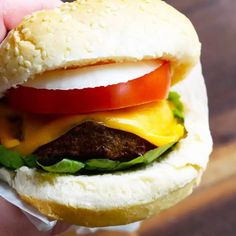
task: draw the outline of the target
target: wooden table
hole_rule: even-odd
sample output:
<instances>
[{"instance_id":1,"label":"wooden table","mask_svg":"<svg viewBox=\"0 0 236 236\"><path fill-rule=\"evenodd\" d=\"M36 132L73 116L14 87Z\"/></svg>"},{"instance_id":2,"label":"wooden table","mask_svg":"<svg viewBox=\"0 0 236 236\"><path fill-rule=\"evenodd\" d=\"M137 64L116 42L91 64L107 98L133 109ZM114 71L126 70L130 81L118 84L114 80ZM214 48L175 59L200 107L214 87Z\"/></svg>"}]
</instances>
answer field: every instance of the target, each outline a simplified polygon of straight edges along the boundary
<instances>
[{"instance_id":1,"label":"wooden table","mask_svg":"<svg viewBox=\"0 0 236 236\"><path fill-rule=\"evenodd\" d=\"M168 2L187 15L193 22L198 32L203 45L202 60L209 98L210 116L210 121L212 133L214 141L214 150L207 170L204 176L202 184L194 193L194 194L176 206L143 223L142 227L137 234L131 234L108 232L102 232L95 234L98 236L115 235L164 236L236 236L236 0L169 0Z\"/></svg>"}]
</instances>

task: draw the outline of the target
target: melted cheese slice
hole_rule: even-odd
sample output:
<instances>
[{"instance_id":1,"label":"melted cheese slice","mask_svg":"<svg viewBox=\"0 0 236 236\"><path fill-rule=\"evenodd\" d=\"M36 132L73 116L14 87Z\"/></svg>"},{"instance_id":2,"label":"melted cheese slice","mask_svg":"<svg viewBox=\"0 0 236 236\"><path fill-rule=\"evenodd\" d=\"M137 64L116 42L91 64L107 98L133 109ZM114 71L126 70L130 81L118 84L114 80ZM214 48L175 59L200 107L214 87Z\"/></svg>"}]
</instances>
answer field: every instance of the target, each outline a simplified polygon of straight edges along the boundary
<instances>
[{"instance_id":1,"label":"melted cheese slice","mask_svg":"<svg viewBox=\"0 0 236 236\"><path fill-rule=\"evenodd\" d=\"M161 101L130 108L113 111L94 113L86 115L80 115L57 117L50 117L31 115L22 115L23 119L23 131L24 139L21 141L14 138L7 125L6 115L9 111L0 106L0 138L1 142L6 148L10 148L21 153L21 154L25 155L33 153L37 148L58 138L74 127L88 120L92 120L100 123L108 127L132 133L144 139L157 146L161 146L169 143L178 141L184 134L184 129L183 125L177 123L177 122L173 115L171 108L171 104L167 101Z\"/></svg>"}]
</instances>

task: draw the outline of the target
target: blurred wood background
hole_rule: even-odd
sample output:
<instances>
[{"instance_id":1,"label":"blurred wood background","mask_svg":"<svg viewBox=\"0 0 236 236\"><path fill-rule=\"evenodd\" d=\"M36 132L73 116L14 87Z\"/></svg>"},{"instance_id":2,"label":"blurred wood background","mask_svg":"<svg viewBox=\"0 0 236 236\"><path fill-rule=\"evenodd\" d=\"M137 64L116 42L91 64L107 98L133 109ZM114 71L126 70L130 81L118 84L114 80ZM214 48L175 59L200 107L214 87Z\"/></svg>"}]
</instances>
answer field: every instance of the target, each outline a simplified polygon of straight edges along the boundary
<instances>
[{"instance_id":1,"label":"blurred wood background","mask_svg":"<svg viewBox=\"0 0 236 236\"><path fill-rule=\"evenodd\" d=\"M210 115L210 122L214 143L214 149L209 166L204 176L201 186L195 190L194 194L176 206L143 223L139 232L133 234L108 232L100 232L95 234L98 236L116 235L163 236L236 236L236 44L236 0L168 0L167 2L174 6L189 17L197 29L202 45L202 61L206 83L208 88ZM71 233L67 235L75 235Z\"/></svg>"}]
</instances>

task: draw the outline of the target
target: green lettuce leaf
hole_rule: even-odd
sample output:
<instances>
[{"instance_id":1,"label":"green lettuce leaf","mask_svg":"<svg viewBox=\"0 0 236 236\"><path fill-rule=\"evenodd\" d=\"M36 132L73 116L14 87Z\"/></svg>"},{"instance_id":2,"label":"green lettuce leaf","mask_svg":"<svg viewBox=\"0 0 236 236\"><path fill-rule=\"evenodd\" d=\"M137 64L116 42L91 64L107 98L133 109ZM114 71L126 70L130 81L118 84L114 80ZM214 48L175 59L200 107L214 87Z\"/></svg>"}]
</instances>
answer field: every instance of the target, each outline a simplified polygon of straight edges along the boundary
<instances>
[{"instance_id":1,"label":"green lettuce leaf","mask_svg":"<svg viewBox=\"0 0 236 236\"><path fill-rule=\"evenodd\" d=\"M38 162L37 163L42 169L48 172L60 173L69 174L74 174L78 172L83 169L88 171L105 172L109 172L122 170L133 167L139 165L146 165L156 160L163 154L172 147L175 143L171 143L169 144L149 151L143 155L136 158L130 161L126 162L112 161L113 160L103 159L93 159L89 160L84 163L72 160L67 159L63 159L63 160L54 165L49 166L45 166L41 164Z\"/></svg>"},{"instance_id":2,"label":"green lettuce leaf","mask_svg":"<svg viewBox=\"0 0 236 236\"><path fill-rule=\"evenodd\" d=\"M31 155L26 156L22 158L26 166L30 168L35 168L37 165L37 157L35 155L31 154Z\"/></svg>"},{"instance_id":3,"label":"green lettuce leaf","mask_svg":"<svg viewBox=\"0 0 236 236\"><path fill-rule=\"evenodd\" d=\"M106 172L122 170L133 167L133 166L142 165L146 165L156 160L169 149L176 143L171 143L161 147L151 150L147 152L143 155L136 158L132 160L127 162L123 162L115 161L104 159L94 159L88 160L85 164L85 168L86 170L95 171L102 171Z\"/></svg>"},{"instance_id":4,"label":"green lettuce leaf","mask_svg":"<svg viewBox=\"0 0 236 236\"><path fill-rule=\"evenodd\" d=\"M0 146L0 164L10 169L17 169L23 166L24 165L24 161L22 160L21 155L16 152L8 150L2 146Z\"/></svg>"},{"instance_id":5,"label":"green lettuce leaf","mask_svg":"<svg viewBox=\"0 0 236 236\"><path fill-rule=\"evenodd\" d=\"M181 97L180 96L177 92L171 91L170 91L168 96L168 100L172 102L174 106L172 110L172 111L174 115L179 121L179 122L184 123L184 107L181 101Z\"/></svg>"},{"instance_id":6,"label":"green lettuce leaf","mask_svg":"<svg viewBox=\"0 0 236 236\"><path fill-rule=\"evenodd\" d=\"M0 164L6 167L14 170L19 168L23 166L28 166L29 168L40 167L47 172L63 174L74 174L78 172L83 169L87 171L106 172L117 171L126 169L140 165L146 165L156 160L172 147L176 143L171 143L166 145L149 151L143 155L136 158L130 161L124 162L108 160L109 159L91 159L84 163L77 161L73 160L65 159L55 164L50 166L46 166L41 164L37 161L37 157L33 155L29 155L24 157L18 153L7 149L0 145Z\"/></svg>"},{"instance_id":7,"label":"green lettuce leaf","mask_svg":"<svg viewBox=\"0 0 236 236\"><path fill-rule=\"evenodd\" d=\"M114 161L107 159L90 159L92 160L88 160L86 163L85 169L87 170L94 171L113 171L117 169L120 163L121 162L115 161Z\"/></svg>"},{"instance_id":8,"label":"green lettuce leaf","mask_svg":"<svg viewBox=\"0 0 236 236\"><path fill-rule=\"evenodd\" d=\"M28 166L26 167L32 168L36 167L36 157L32 155L25 156L25 157L20 154L17 152L10 150L6 149L4 146L0 145L0 164L5 167L13 170L18 169L23 166Z\"/></svg>"},{"instance_id":9,"label":"green lettuce leaf","mask_svg":"<svg viewBox=\"0 0 236 236\"><path fill-rule=\"evenodd\" d=\"M85 164L81 162L76 161L67 159L63 159L63 160L53 165L49 166L45 166L37 162L37 165L41 167L44 170L48 172L56 173L67 174L74 174L78 172L79 171L84 168Z\"/></svg>"}]
</instances>

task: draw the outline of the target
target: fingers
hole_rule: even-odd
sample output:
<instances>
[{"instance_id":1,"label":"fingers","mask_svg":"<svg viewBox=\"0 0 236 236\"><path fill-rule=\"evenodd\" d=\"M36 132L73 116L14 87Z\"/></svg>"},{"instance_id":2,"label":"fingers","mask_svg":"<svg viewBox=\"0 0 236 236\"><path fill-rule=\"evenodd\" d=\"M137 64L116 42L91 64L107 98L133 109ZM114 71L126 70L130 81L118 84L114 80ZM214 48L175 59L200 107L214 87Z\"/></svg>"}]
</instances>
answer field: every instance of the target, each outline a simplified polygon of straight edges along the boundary
<instances>
[{"instance_id":1,"label":"fingers","mask_svg":"<svg viewBox=\"0 0 236 236\"><path fill-rule=\"evenodd\" d=\"M3 19L0 15L0 44L1 42L4 38L6 33L6 29L3 21Z\"/></svg>"},{"instance_id":2,"label":"fingers","mask_svg":"<svg viewBox=\"0 0 236 236\"><path fill-rule=\"evenodd\" d=\"M0 0L0 43L4 38L7 32L17 26L21 21L24 16L28 15L37 10L53 8L59 6L62 2L59 0L24 0L25 1L19 0L4 0L2 1Z\"/></svg>"},{"instance_id":3,"label":"fingers","mask_svg":"<svg viewBox=\"0 0 236 236\"><path fill-rule=\"evenodd\" d=\"M0 1L0 44L3 39L6 33L6 30L3 19L3 1Z\"/></svg>"},{"instance_id":4,"label":"fingers","mask_svg":"<svg viewBox=\"0 0 236 236\"><path fill-rule=\"evenodd\" d=\"M59 6L62 2L59 0L52 0L48 1L46 0L42 0L44 1L40 1L42 2L42 7L41 5L42 9L49 9Z\"/></svg>"},{"instance_id":5,"label":"fingers","mask_svg":"<svg viewBox=\"0 0 236 236\"><path fill-rule=\"evenodd\" d=\"M65 223L58 222L55 227L54 227L52 231L52 235L57 235L66 231L66 230L71 226Z\"/></svg>"},{"instance_id":6,"label":"fingers","mask_svg":"<svg viewBox=\"0 0 236 236\"><path fill-rule=\"evenodd\" d=\"M38 231L36 228L28 219L18 208L4 200L4 199L0 197L0 210L1 214L0 221L0 235L18 235L31 236L31 235L38 236L49 236L61 233L68 229L70 225L63 223L58 223L52 231L42 232Z\"/></svg>"},{"instance_id":7,"label":"fingers","mask_svg":"<svg viewBox=\"0 0 236 236\"><path fill-rule=\"evenodd\" d=\"M36 228L27 218L19 209L6 201L0 197L0 210L1 214L0 221L0 235L17 235L32 236L30 235L39 236L50 236L52 232L39 232Z\"/></svg>"},{"instance_id":8,"label":"fingers","mask_svg":"<svg viewBox=\"0 0 236 236\"><path fill-rule=\"evenodd\" d=\"M58 6L62 3L61 2L60 0L36 0L38 1L30 0L23 0L25 1L19 0L5 0L3 3L3 17L5 24L6 29L9 30L17 26L21 21L23 17L30 14L35 11L43 9L53 8Z\"/></svg>"}]
</instances>

